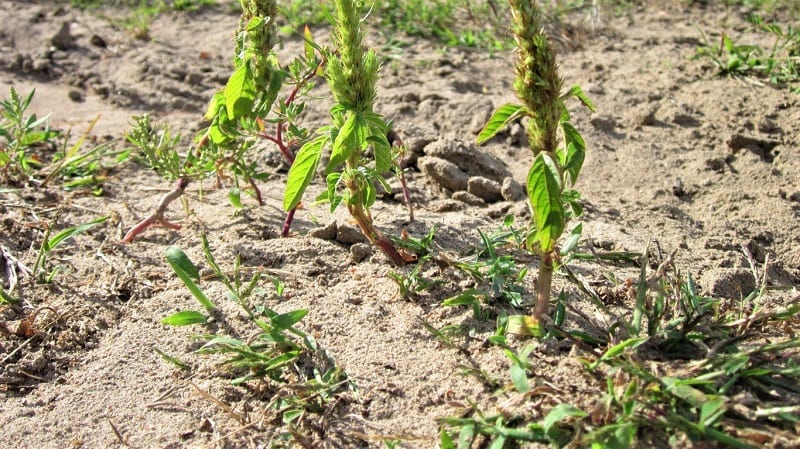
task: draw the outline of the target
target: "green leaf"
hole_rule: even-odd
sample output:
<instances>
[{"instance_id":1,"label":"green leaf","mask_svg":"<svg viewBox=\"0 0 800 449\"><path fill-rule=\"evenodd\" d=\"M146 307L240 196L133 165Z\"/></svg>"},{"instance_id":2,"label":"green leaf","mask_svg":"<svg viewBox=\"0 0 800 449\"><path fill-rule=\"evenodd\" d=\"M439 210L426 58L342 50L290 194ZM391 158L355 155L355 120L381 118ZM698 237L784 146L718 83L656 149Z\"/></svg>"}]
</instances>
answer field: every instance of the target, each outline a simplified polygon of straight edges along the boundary
<instances>
[{"instance_id":1,"label":"green leaf","mask_svg":"<svg viewBox=\"0 0 800 449\"><path fill-rule=\"evenodd\" d=\"M566 146L565 159L562 166L569 176L570 184L575 184L585 159L585 143L582 137L574 126L568 122L563 122L561 125L563 131Z\"/></svg>"},{"instance_id":2,"label":"green leaf","mask_svg":"<svg viewBox=\"0 0 800 449\"><path fill-rule=\"evenodd\" d=\"M289 211L295 208L299 204L306 189L316 173L323 148L330 138L326 135L321 135L303 145L298 152L287 176L286 187L284 195L283 206L285 211Z\"/></svg>"},{"instance_id":3,"label":"green leaf","mask_svg":"<svg viewBox=\"0 0 800 449\"><path fill-rule=\"evenodd\" d=\"M631 338L611 347L599 358L587 367L591 370L593 370L603 362L613 359L620 355L629 347L635 348L647 341L647 337L642 337L638 338Z\"/></svg>"},{"instance_id":4,"label":"green leaf","mask_svg":"<svg viewBox=\"0 0 800 449\"><path fill-rule=\"evenodd\" d=\"M560 249L560 255L565 256L574 250L579 242L580 238L582 234L582 223L578 223L571 232L569 236L563 244Z\"/></svg>"},{"instance_id":5,"label":"green leaf","mask_svg":"<svg viewBox=\"0 0 800 449\"><path fill-rule=\"evenodd\" d=\"M326 169L328 173L348 159L352 153L361 147L362 143L366 143L365 125L360 114L356 113L351 113L339 131L334 141L329 163Z\"/></svg>"},{"instance_id":6,"label":"green leaf","mask_svg":"<svg viewBox=\"0 0 800 449\"><path fill-rule=\"evenodd\" d=\"M236 209L242 209L242 205L241 201L240 190L238 187L232 187L228 193L228 198L231 205Z\"/></svg>"},{"instance_id":7,"label":"green leaf","mask_svg":"<svg viewBox=\"0 0 800 449\"><path fill-rule=\"evenodd\" d=\"M373 135L368 137L368 141L372 144L375 158L375 170L379 175L388 172L392 166L392 160L391 147L385 134L380 134L378 135Z\"/></svg>"},{"instance_id":8,"label":"green leaf","mask_svg":"<svg viewBox=\"0 0 800 449\"><path fill-rule=\"evenodd\" d=\"M727 410L724 398L717 398L703 404L700 411L700 424L702 427L711 426L716 422L718 418L724 414Z\"/></svg>"},{"instance_id":9,"label":"green leaf","mask_svg":"<svg viewBox=\"0 0 800 449\"><path fill-rule=\"evenodd\" d=\"M583 105L593 112L595 111L595 107L591 101L579 85L574 85L564 94L562 95L562 99L570 97L574 97L578 99Z\"/></svg>"},{"instance_id":10,"label":"green leaf","mask_svg":"<svg viewBox=\"0 0 800 449\"><path fill-rule=\"evenodd\" d=\"M538 242L542 251L547 253L552 251L565 226L565 216L561 200L561 185L557 163L546 152L540 152L536 157L529 172L527 182L528 195L534 212L536 231L534 237Z\"/></svg>"},{"instance_id":11,"label":"green leaf","mask_svg":"<svg viewBox=\"0 0 800 449\"><path fill-rule=\"evenodd\" d=\"M183 326L197 324L205 324L207 321L207 317L201 313L196 311L181 311L162 319L161 323L174 326Z\"/></svg>"},{"instance_id":12,"label":"green leaf","mask_svg":"<svg viewBox=\"0 0 800 449\"><path fill-rule=\"evenodd\" d=\"M307 61L313 61L315 58L315 51L320 48L314 43L313 36L307 24L304 29L303 35L304 43L304 56Z\"/></svg>"},{"instance_id":13,"label":"green leaf","mask_svg":"<svg viewBox=\"0 0 800 449\"><path fill-rule=\"evenodd\" d=\"M466 424L461 428L461 432L459 434L458 445L458 449L469 449L471 446L475 438L476 428L475 424Z\"/></svg>"},{"instance_id":14,"label":"green leaf","mask_svg":"<svg viewBox=\"0 0 800 449\"><path fill-rule=\"evenodd\" d=\"M510 367L510 376L514 385L518 392L524 394L530 391L530 387L527 375L527 371L524 367L517 363L512 363Z\"/></svg>"},{"instance_id":15,"label":"green leaf","mask_svg":"<svg viewBox=\"0 0 800 449\"><path fill-rule=\"evenodd\" d=\"M300 309L282 314L277 315L271 318L270 321L271 325L277 330L283 330L287 329L291 327L298 322L308 314L308 310L304 309Z\"/></svg>"},{"instance_id":16,"label":"green leaf","mask_svg":"<svg viewBox=\"0 0 800 449\"><path fill-rule=\"evenodd\" d=\"M511 123L520 118L525 110L522 105L510 104L505 104L495 111L477 137L477 144L482 145Z\"/></svg>"},{"instance_id":17,"label":"green leaf","mask_svg":"<svg viewBox=\"0 0 800 449\"><path fill-rule=\"evenodd\" d=\"M84 232L104 222L110 217L104 216L91 221L91 222L86 223L63 230L50 239L43 245L43 250L48 253L61 243L66 240Z\"/></svg>"},{"instance_id":18,"label":"green leaf","mask_svg":"<svg viewBox=\"0 0 800 449\"><path fill-rule=\"evenodd\" d=\"M253 87L253 75L249 68L249 64L243 64L230 76L223 91L228 116L232 119L248 115L252 110L255 94Z\"/></svg>"},{"instance_id":19,"label":"green leaf","mask_svg":"<svg viewBox=\"0 0 800 449\"><path fill-rule=\"evenodd\" d=\"M439 440L439 445L440 449L456 449L451 437L443 427L440 431Z\"/></svg>"},{"instance_id":20,"label":"green leaf","mask_svg":"<svg viewBox=\"0 0 800 449\"><path fill-rule=\"evenodd\" d=\"M214 305L201 289L192 279L199 279L199 272L196 267L181 249L175 246L171 246L166 252L166 259L178 276L197 300L206 310L210 311L214 309Z\"/></svg>"}]
</instances>

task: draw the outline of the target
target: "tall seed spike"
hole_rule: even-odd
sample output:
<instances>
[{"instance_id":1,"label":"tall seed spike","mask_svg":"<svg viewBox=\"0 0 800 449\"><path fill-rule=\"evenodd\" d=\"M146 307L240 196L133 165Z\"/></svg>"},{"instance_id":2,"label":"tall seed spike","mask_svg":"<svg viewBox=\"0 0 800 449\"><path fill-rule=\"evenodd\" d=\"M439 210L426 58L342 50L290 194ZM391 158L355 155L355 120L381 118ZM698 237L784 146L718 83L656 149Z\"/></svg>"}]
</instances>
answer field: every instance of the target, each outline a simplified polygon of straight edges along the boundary
<instances>
[{"instance_id":1,"label":"tall seed spike","mask_svg":"<svg viewBox=\"0 0 800 449\"><path fill-rule=\"evenodd\" d=\"M532 115L527 125L527 131L532 150L536 154L541 151L554 152L558 144L558 129L562 106L560 98L563 82L557 72L556 59L543 28L541 12L535 0L510 0L512 19L512 30L518 49L514 87L516 94Z\"/></svg>"}]
</instances>

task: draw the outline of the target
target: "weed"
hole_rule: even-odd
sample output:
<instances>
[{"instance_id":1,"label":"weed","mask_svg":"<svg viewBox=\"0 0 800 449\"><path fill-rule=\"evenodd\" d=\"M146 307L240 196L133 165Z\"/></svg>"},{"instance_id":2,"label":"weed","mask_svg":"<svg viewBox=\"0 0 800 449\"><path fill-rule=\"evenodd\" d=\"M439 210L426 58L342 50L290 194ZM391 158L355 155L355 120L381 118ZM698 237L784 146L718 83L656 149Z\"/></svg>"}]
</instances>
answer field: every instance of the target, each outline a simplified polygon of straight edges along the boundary
<instances>
[{"instance_id":1,"label":"weed","mask_svg":"<svg viewBox=\"0 0 800 449\"><path fill-rule=\"evenodd\" d=\"M204 118L209 121L209 126L197 135L195 149L181 156L177 151L181 136L172 137L167 126L157 130L146 115L134 117L133 129L126 138L140 149L147 164L170 180L178 179L191 180L215 175L217 187L221 187L227 172L232 174L233 184L228 194L231 205L237 209L242 208L241 193L245 191L251 193L258 204L263 205L262 195L256 181L267 179L269 174L260 170L252 153L258 140L265 139L277 145L289 165L294 162L294 151L308 139L308 132L298 123L305 106L302 99L313 86L313 80L322 65L321 50L313 41L310 31L306 29L304 36L306 43L304 53L289 64L285 70L280 68L273 50L278 41L275 21L276 7L275 2L248 1L242 1L242 13L235 40L234 70L223 89L213 95ZM294 212L292 207L285 221L282 236L288 235ZM285 97L278 97L283 86L292 86ZM247 185L247 189L240 187L240 179Z\"/></svg>"},{"instance_id":2,"label":"weed","mask_svg":"<svg viewBox=\"0 0 800 449\"><path fill-rule=\"evenodd\" d=\"M521 235L513 226L513 217L508 216L499 230L489 234L478 230L482 245L476 249L474 256L456 261L448 261L449 265L467 274L479 283L479 287L467 289L455 296L445 299L441 304L447 306L468 305L472 307L476 318L483 319L489 315L483 309L483 303L496 303L501 301L515 308L519 308L524 305L523 296L525 290L523 283L528 267L518 264L514 254L503 250L504 247L515 248L520 246Z\"/></svg>"},{"instance_id":3,"label":"weed","mask_svg":"<svg viewBox=\"0 0 800 449\"><path fill-rule=\"evenodd\" d=\"M736 44L727 33L721 33L719 46L711 44L706 34L701 31L703 43L696 48L695 59L707 58L718 68L718 74L739 77L747 77L766 78L773 84L786 87L796 93L800 93L800 44L800 29L790 24L785 29L775 23L767 24L758 16L751 16L748 21L759 31L766 32L774 36L774 42L768 50L756 45L744 44Z\"/></svg>"},{"instance_id":4,"label":"weed","mask_svg":"<svg viewBox=\"0 0 800 449\"><path fill-rule=\"evenodd\" d=\"M611 343L596 341L582 346L587 351L580 360L587 371L604 384L605 393L592 404L557 403L541 420L530 416L527 398L512 408L498 407L498 413L487 414L475 405L460 417L442 419L441 447L468 447L479 439L490 448L528 441L546 442L554 446L624 448L653 444L660 437L665 445L680 445L682 440L739 448L761 447L772 444L780 445L796 439L797 405L793 399L800 391L797 386L800 375L797 358L800 342L790 337L764 339L762 330L800 319L800 305L793 303L782 309L747 313L741 319L741 310L723 308L717 299L700 295L691 277L671 272L671 256L652 273L648 273L649 260L643 256L639 280L634 283L635 301L633 312L617 316L608 330ZM530 344L516 351L510 347L504 335L508 327L507 317L498 317L498 331L487 340L502 347L510 362L509 375L516 397L529 398L537 387L532 385L530 377L535 369Z\"/></svg>"},{"instance_id":5,"label":"weed","mask_svg":"<svg viewBox=\"0 0 800 449\"><path fill-rule=\"evenodd\" d=\"M46 228L32 271L35 280L39 283L51 283L58 270L57 267L48 273L46 269L47 261L50 254L57 246L75 236L85 232L94 227L105 222L110 217L104 216L83 224L64 229L51 238L50 235L53 228L57 223L59 217L57 214L52 223Z\"/></svg>"},{"instance_id":6,"label":"weed","mask_svg":"<svg viewBox=\"0 0 800 449\"><path fill-rule=\"evenodd\" d=\"M338 0L333 36L333 45L340 53L334 57L329 56L325 74L336 103L331 109L332 124L318 130L317 136L301 147L289 172L284 197L284 209L288 211L297 206L316 171L324 147L330 144L332 148L330 160L326 168L328 188L319 199L330 202L332 211L343 202L365 236L387 256L393 265L400 266L407 263L390 239L374 227L369 207L375 202L377 194L376 183L387 191L391 190L382 175L392 168L391 147L387 138L389 128L383 118L373 110L380 63L375 52L364 47L360 19L360 8L351 0ZM366 149L371 146L375 160L367 160Z\"/></svg>"},{"instance_id":7,"label":"weed","mask_svg":"<svg viewBox=\"0 0 800 449\"><path fill-rule=\"evenodd\" d=\"M38 119L35 114L25 115L35 93L35 89L23 98L11 86L8 99L0 101L0 117L0 180L4 183L13 182L22 183L30 181L33 176L33 171L42 164L42 159L31 153L32 149L39 145L49 145L59 133L50 129L49 124L49 115Z\"/></svg>"},{"instance_id":8,"label":"weed","mask_svg":"<svg viewBox=\"0 0 800 449\"><path fill-rule=\"evenodd\" d=\"M226 287L227 297L236 303L247 315L247 320L257 328L257 335L244 340L234 335L205 334L197 337L205 342L195 353L207 355L218 355L222 357L221 365L230 370L233 376L231 383L238 386L255 381L272 392L269 407L280 415L280 423L285 426L284 439L302 438L299 433L307 414L323 412L327 404L334 400L334 394L350 381L312 337L295 326L307 315L307 309L299 309L280 314L254 300L262 293L259 283L263 276L257 272L246 283L242 279L238 257L235 264L233 276L229 276L219 265L212 254L208 241L203 234L202 241L205 260L218 280ZM199 284L199 270L179 247L170 247L166 253L167 261L205 311L184 310L163 318L162 323L181 326L201 324L226 323L225 318ZM175 358L160 353L168 362L185 369L186 364Z\"/></svg>"},{"instance_id":9,"label":"weed","mask_svg":"<svg viewBox=\"0 0 800 449\"><path fill-rule=\"evenodd\" d=\"M557 243L570 219L582 214L579 193L571 188L577 180L585 155L585 144L579 133L570 123L564 100L568 97L574 96L590 109L594 109L580 87L575 86L563 95L562 81L557 72L555 57L542 27L542 16L536 2L511 0L512 29L518 48L518 59L514 87L522 105L510 104L499 107L478 136L478 144L486 142L507 125L523 117L529 117L525 124L534 159L527 178L527 192L533 211L533 218L526 240L527 248L539 255L539 270L536 305L532 315L534 327L548 311L552 278L557 261ZM559 129L565 144L559 145Z\"/></svg>"}]
</instances>

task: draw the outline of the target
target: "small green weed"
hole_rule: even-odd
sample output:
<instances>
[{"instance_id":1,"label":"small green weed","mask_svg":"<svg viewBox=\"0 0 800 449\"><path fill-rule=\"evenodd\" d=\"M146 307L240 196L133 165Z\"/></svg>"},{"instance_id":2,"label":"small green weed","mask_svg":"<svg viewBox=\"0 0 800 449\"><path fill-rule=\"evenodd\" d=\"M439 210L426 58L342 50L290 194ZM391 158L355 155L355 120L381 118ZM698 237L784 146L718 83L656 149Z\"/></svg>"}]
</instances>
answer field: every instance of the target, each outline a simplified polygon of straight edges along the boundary
<instances>
[{"instance_id":1,"label":"small green weed","mask_svg":"<svg viewBox=\"0 0 800 449\"><path fill-rule=\"evenodd\" d=\"M35 93L34 89L26 96L22 98L12 86L9 92L9 98L0 101L0 172L0 183L25 183L31 180L34 174L34 170L38 169L43 163L42 159L33 153L33 149L41 145L48 146L53 144L53 140L59 136L59 132L49 129L49 115L38 119L35 114L25 115Z\"/></svg>"},{"instance_id":2,"label":"small green weed","mask_svg":"<svg viewBox=\"0 0 800 449\"><path fill-rule=\"evenodd\" d=\"M34 279L39 283L51 283L60 268L56 267L48 272L46 267L48 259L52 251L61 244L77 235L85 232L106 221L109 217L101 217L86 223L68 228L58 232L55 236L50 237L52 230L58 222L59 216L57 215L53 221L45 230L39 250L32 271L34 275Z\"/></svg>"},{"instance_id":3,"label":"small green weed","mask_svg":"<svg viewBox=\"0 0 800 449\"><path fill-rule=\"evenodd\" d=\"M257 300L265 294L259 285L263 275L257 271L247 282L242 279L240 263L238 257L231 277L219 265L212 254L208 241L203 234L202 241L205 260L218 280L225 286L228 299L236 303L246 315L248 322L256 327L257 334L245 340L238 337L233 330L229 330L230 335L207 334L196 337L205 342L195 353L222 356L221 364L233 377L230 382L235 386L256 382L269 391L273 399L269 405L280 417L280 424L286 427L282 437L292 439L304 428L306 415L323 412L326 405L335 399L333 395L349 383L347 377L317 344L313 337L295 327L307 314L307 309L299 309L279 314ZM214 330L218 323L226 323L226 318L200 286L200 271L179 247L170 247L166 253L167 262L202 307L204 311L188 310L180 311L162 319L162 323L175 326L204 325ZM188 365L173 357L161 357L184 370Z\"/></svg>"},{"instance_id":4,"label":"small green weed","mask_svg":"<svg viewBox=\"0 0 800 449\"><path fill-rule=\"evenodd\" d=\"M718 74L739 77L767 78L770 83L779 86L785 86L790 90L796 93L800 93L800 29L790 23L785 29L777 24L766 24L760 16L752 16L749 20L757 31L769 33L774 36L774 44L768 49L749 44L738 44L726 33L721 33L719 45L713 45L705 34L701 31L703 42L696 50L695 59L704 58L709 59L718 70Z\"/></svg>"},{"instance_id":5,"label":"small green weed","mask_svg":"<svg viewBox=\"0 0 800 449\"><path fill-rule=\"evenodd\" d=\"M487 312L483 308L483 303L495 303L500 301L515 308L520 308L524 306L523 296L525 289L523 284L528 268L523 264L519 264L514 253L507 250L520 247L522 236L513 226L513 217L508 216L500 229L490 235L478 230L482 245L476 249L474 256L469 258L449 262L448 264L472 277L479 285L464 291L455 296L445 299L441 304L447 306L468 305L472 307L475 317L482 319L488 316Z\"/></svg>"}]
</instances>

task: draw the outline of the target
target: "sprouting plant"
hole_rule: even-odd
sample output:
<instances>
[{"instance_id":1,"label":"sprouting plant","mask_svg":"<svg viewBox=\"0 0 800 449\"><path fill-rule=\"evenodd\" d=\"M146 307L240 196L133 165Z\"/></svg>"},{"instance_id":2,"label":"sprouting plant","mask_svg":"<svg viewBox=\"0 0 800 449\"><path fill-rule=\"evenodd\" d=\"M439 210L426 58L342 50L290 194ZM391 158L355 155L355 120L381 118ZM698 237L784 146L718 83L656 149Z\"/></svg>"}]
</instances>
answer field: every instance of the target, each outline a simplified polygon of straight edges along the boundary
<instances>
[{"instance_id":1,"label":"sprouting plant","mask_svg":"<svg viewBox=\"0 0 800 449\"><path fill-rule=\"evenodd\" d=\"M800 29L792 25L788 25L785 29L774 23L766 24L760 16L752 16L748 20L759 31L770 33L774 36L774 43L768 48L763 48L757 45L735 43L733 39L726 33L721 34L718 46L711 43L705 33L701 32L703 43L696 48L695 58L708 58L718 68L718 74L741 77L748 76L768 78L771 83L785 86L795 93L800 93Z\"/></svg>"},{"instance_id":2,"label":"sprouting plant","mask_svg":"<svg viewBox=\"0 0 800 449\"><path fill-rule=\"evenodd\" d=\"M244 310L248 321L257 328L257 334L244 340L235 335L206 334L198 337L206 341L195 353L223 356L222 366L230 369L235 376L231 381L234 386L257 381L265 388L275 389L274 399L269 405L282 417L280 425L287 426L286 436L292 436L302 424L307 414L324 412L326 404L336 399L334 394L350 382L347 376L315 341L313 337L298 329L297 324L308 314L305 308L278 314L258 300L264 291L259 285L263 277L258 271L247 282L242 279L240 262L237 257L232 275L227 274L213 256L207 238L203 234L202 242L205 259L215 276L227 288L226 296ZM177 326L206 324L211 316L220 318L221 312L200 285L199 269L179 247L170 247L166 253L167 261L201 306L203 311L188 310L180 311L162 319L162 323ZM173 356L165 359L181 367L186 364L176 364Z\"/></svg>"},{"instance_id":3,"label":"sprouting plant","mask_svg":"<svg viewBox=\"0 0 800 449\"><path fill-rule=\"evenodd\" d=\"M283 207L288 211L297 206L314 175L324 147L328 145L332 147L330 161L326 168L328 189L319 197L330 202L332 211L343 202L365 236L386 255L394 266L404 265L406 261L387 237L374 227L370 209L377 196L377 184L389 190L383 175L392 168L391 148L387 138L389 128L383 118L373 110L380 63L375 51L365 49L360 22L360 5L352 0L336 0L337 11L332 40L338 54L328 57L325 74L336 104L331 109L332 125L321 128L314 138L301 147L289 172ZM367 150L372 147L373 160L368 159Z\"/></svg>"},{"instance_id":4,"label":"sprouting plant","mask_svg":"<svg viewBox=\"0 0 800 449\"><path fill-rule=\"evenodd\" d=\"M476 318L484 318L488 315L482 308L482 304L502 301L514 307L518 308L523 306L523 294L525 290L522 284L523 280L527 273L527 267L516 262L515 256L500 249L507 246L518 247L521 236L513 226L513 217L507 217L501 229L490 234L478 230L482 245L477 248L474 255L468 259L446 262L451 266L471 276L479 285L474 288L467 289L452 297L445 299L442 304L448 306L468 305L472 307Z\"/></svg>"},{"instance_id":5,"label":"sprouting plant","mask_svg":"<svg viewBox=\"0 0 800 449\"><path fill-rule=\"evenodd\" d=\"M49 115L38 119L35 114L25 115L35 93L33 89L24 99L12 86L9 91L9 98L0 101L0 182L27 182L33 175L33 171L41 165L42 161L31 153L31 149L37 145L48 144L60 134L56 131L49 128Z\"/></svg>"},{"instance_id":6,"label":"sprouting plant","mask_svg":"<svg viewBox=\"0 0 800 449\"><path fill-rule=\"evenodd\" d=\"M101 217L86 223L65 229L59 232L55 236L50 237L51 232L53 227L57 224L59 216L57 215L51 224L45 230L42 241L32 271L36 282L41 283L51 283L58 269L53 269L48 273L46 270L47 261L50 254L57 246L75 236L85 232L94 227L105 222L108 218L107 216Z\"/></svg>"},{"instance_id":7,"label":"sprouting plant","mask_svg":"<svg viewBox=\"0 0 800 449\"><path fill-rule=\"evenodd\" d=\"M552 278L557 261L558 241L571 218L581 215L580 196L572 187L577 180L585 157L585 142L570 122L570 117L564 103L566 98L574 96L590 109L594 108L578 85L563 93L562 80L558 74L554 53L542 28L542 14L536 1L511 0L512 28L518 50L514 89L522 104L508 104L500 107L489 120L477 139L479 144L486 142L513 121L527 117L525 125L534 159L528 174L526 185L533 216L526 240L527 249L539 255L539 270L536 305L532 315L534 328L548 311Z\"/></svg>"}]
</instances>

